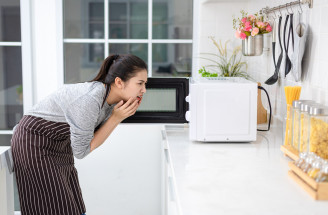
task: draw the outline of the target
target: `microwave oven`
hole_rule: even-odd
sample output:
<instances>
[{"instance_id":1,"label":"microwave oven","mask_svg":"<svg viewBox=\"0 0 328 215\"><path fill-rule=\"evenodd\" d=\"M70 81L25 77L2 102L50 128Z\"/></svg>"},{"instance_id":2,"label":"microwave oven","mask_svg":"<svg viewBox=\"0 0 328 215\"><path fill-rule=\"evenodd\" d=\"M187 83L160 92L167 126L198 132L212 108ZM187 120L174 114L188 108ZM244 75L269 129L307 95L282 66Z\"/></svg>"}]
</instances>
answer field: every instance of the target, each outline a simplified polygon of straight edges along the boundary
<instances>
[{"instance_id":1,"label":"microwave oven","mask_svg":"<svg viewBox=\"0 0 328 215\"><path fill-rule=\"evenodd\" d=\"M135 114L129 117L122 122L125 123L187 123L185 118L185 114L188 109L188 104L185 100L185 98L189 93L189 78L180 77L178 78L159 78L149 77L147 81L146 88L146 92L143 97L143 99L138 109Z\"/></svg>"},{"instance_id":2,"label":"microwave oven","mask_svg":"<svg viewBox=\"0 0 328 215\"><path fill-rule=\"evenodd\" d=\"M207 142L248 142L256 140L257 126L257 83L239 77L213 78L202 78L195 80L190 78L189 89L190 87L189 94L186 98L186 100L189 104L189 109L186 113L186 118L189 123L189 136L191 140Z\"/></svg>"}]
</instances>

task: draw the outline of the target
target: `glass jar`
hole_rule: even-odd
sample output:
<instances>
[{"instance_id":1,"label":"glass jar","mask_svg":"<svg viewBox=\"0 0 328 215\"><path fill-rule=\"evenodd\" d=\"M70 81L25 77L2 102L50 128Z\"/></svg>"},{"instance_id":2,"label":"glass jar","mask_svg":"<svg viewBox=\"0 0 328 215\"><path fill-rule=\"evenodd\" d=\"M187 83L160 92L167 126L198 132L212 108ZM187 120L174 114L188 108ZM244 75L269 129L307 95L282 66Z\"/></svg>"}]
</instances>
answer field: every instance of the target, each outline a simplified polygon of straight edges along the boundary
<instances>
[{"instance_id":1,"label":"glass jar","mask_svg":"<svg viewBox=\"0 0 328 215\"><path fill-rule=\"evenodd\" d=\"M310 109L309 114L309 134L308 138L309 152L313 152L319 156L324 159L328 159L328 107L320 106L316 107L314 107Z\"/></svg>"},{"instance_id":2,"label":"glass jar","mask_svg":"<svg viewBox=\"0 0 328 215\"><path fill-rule=\"evenodd\" d=\"M307 122L309 113L308 114L310 107L315 106L321 105L313 102L311 103L302 103L300 106L300 113L299 132L299 149L298 147L299 152L307 152L308 150L308 145L307 138L309 127Z\"/></svg>"},{"instance_id":3,"label":"glass jar","mask_svg":"<svg viewBox=\"0 0 328 215\"><path fill-rule=\"evenodd\" d=\"M292 117L292 141L291 139L292 144L291 144L294 149L299 150L300 128L300 118L301 112L300 108L302 103L305 104L310 103L314 103L314 101L310 100L297 100L293 101L291 109Z\"/></svg>"},{"instance_id":4,"label":"glass jar","mask_svg":"<svg viewBox=\"0 0 328 215\"><path fill-rule=\"evenodd\" d=\"M310 167L308 171L307 172L307 173L311 178L316 179L318 175L318 174L321 170L323 162L324 162L323 159L322 160L319 156L313 163L311 169Z\"/></svg>"},{"instance_id":5,"label":"glass jar","mask_svg":"<svg viewBox=\"0 0 328 215\"><path fill-rule=\"evenodd\" d=\"M316 181L317 182L328 182L328 163L326 162L325 162L322 167L320 171L317 176Z\"/></svg>"},{"instance_id":6,"label":"glass jar","mask_svg":"<svg viewBox=\"0 0 328 215\"><path fill-rule=\"evenodd\" d=\"M298 167L302 166L305 162L305 160L308 155L308 153L306 152L301 153L299 154L299 158L300 159L296 160L295 165Z\"/></svg>"},{"instance_id":7,"label":"glass jar","mask_svg":"<svg viewBox=\"0 0 328 215\"><path fill-rule=\"evenodd\" d=\"M305 162L299 167L301 168L303 172L307 172L312 166L313 162L315 161L318 156L317 156L313 153L308 153L308 154L305 159Z\"/></svg>"}]
</instances>

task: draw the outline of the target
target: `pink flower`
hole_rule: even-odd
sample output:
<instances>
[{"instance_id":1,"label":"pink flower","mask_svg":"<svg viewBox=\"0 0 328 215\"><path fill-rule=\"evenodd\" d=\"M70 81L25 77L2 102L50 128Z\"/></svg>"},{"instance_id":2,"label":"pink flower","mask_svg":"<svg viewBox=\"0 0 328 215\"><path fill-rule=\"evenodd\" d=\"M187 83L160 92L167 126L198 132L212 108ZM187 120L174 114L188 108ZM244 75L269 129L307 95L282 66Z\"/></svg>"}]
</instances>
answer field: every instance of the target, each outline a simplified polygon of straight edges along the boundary
<instances>
[{"instance_id":1,"label":"pink flower","mask_svg":"<svg viewBox=\"0 0 328 215\"><path fill-rule=\"evenodd\" d=\"M251 33L252 36L254 36L258 34L259 32L259 28L255 27L254 27Z\"/></svg>"},{"instance_id":2,"label":"pink flower","mask_svg":"<svg viewBox=\"0 0 328 215\"><path fill-rule=\"evenodd\" d=\"M255 16L253 15L249 15L248 18L253 21L254 19L255 21Z\"/></svg>"},{"instance_id":3,"label":"pink flower","mask_svg":"<svg viewBox=\"0 0 328 215\"><path fill-rule=\"evenodd\" d=\"M241 19L241 22L245 24L247 20L247 17L245 17Z\"/></svg>"},{"instance_id":4,"label":"pink flower","mask_svg":"<svg viewBox=\"0 0 328 215\"><path fill-rule=\"evenodd\" d=\"M245 24L245 26L250 26L250 21L246 21Z\"/></svg>"},{"instance_id":5,"label":"pink flower","mask_svg":"<svg viewBox=\"0 0 328 215\"><path fill-rule=\"evenodd\" d=\"M252 27L251 25L246 25L244 29L244 31L251 31Z\"/></svg>"},{"instance_id":6,"label":"pink flower","mask_svg":"<svg viewBox=\"0 0 328 215\"><path fill-rule=\"evenodd\" d=\"M272 28L269 24L266 28L267 33L268 32L271 32L272 30Z\"/></svg>"},{"instance_id":7,"label":"pink flower","mask_svg":"<svg viewBox=\"0 0 328 215\"><path fill-rule=\"evenodd\" d=\"M266 25L262 22L260 21L255 24L260 28L266 27L264 26Z\"/></svg>"},{"instance_id":8,"label":"pink flower","mask_svg":"<svg viewBox=\"0 0 328 215\"><path fill-rule=\"evenodd\" d=\"M246 37L246 34L243 32L240 33L240 37L243 41Z\"/></svg>"},{"instance_id":9,"label":"pink flower","mask_svg":"<svg viewBox=\"0 0 328 215\"><path fill-rule=\"evenodd\" d=\"M238 29L235 33L235 37L238 38L240 38L240 33L241 33Z\"/></svg>"}]
</instances>

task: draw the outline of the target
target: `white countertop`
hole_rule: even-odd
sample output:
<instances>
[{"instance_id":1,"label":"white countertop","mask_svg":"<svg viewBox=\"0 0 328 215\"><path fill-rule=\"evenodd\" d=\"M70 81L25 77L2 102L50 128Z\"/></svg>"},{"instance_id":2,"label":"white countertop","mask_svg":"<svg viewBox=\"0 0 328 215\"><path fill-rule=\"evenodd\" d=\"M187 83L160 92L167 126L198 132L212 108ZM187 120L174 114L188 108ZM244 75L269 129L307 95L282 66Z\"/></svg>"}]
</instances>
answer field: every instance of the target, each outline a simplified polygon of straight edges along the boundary
<instances>
[{"instance_id":1,"label":"white countertop","mask_svg":"<svg viewBox=\"0 0 328 215\"><path fill-rule=\"evenodd\" d=\"M293 215L328 215L328 201L316 201L294 181L288 175L288 163L290 159L284 156L280 150L283 132L281 127L272 127L270 132L257 132L257 141L250 143L206 143L189 141L188 134L188 128L176 129L174 127L166 126L166 130L168 142L168 146L175 177L176 191L181 209L183 215L258 215L280 215L284 214Z\"/></svg>"}]
</instances>

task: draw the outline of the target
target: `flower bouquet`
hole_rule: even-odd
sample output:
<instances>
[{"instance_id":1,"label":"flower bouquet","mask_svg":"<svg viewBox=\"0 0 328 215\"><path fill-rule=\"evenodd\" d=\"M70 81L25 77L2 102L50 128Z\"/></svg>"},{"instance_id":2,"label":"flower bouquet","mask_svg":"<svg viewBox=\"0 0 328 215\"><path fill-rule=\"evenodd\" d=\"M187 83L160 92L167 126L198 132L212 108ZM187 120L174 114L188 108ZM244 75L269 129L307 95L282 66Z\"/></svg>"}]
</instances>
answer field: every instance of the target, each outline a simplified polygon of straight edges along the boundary
<instances>
[{"instance_id":1,"label":"flower bouquet","mask_svg":"<svg viewBox=\"0 0 328 215\"><path fill-rule=\"evenodd\" d=\"M248 15L245 11L241 10L242 18L233 18L233 28L236 30L235 35L238 38L242 39L242 51L243 55L248 56L257 56L263 54L263 35L272 31L272 27L269 23L264 21L264 16L256 14L252 15Z\"/></svg>"},{"instance_id":2,"label":"flower bouquet","mask_svg":"<svg viewBox=\"0 0 328 215\"><path fill-rule=\"evenodd\" d=\"M233 21L233 28L236 30L235 35L236 37L241 39L243 40L247 38L249 36L254 36L263 34L268 33L272 31L272 27L271 26L268 22L264 22L264 20L263 16L258 15L257 13L253 15L247 15L246 11L241 10L242 18L237 18L239 19L234 18Z\"/></svg>"}]
</instances>

